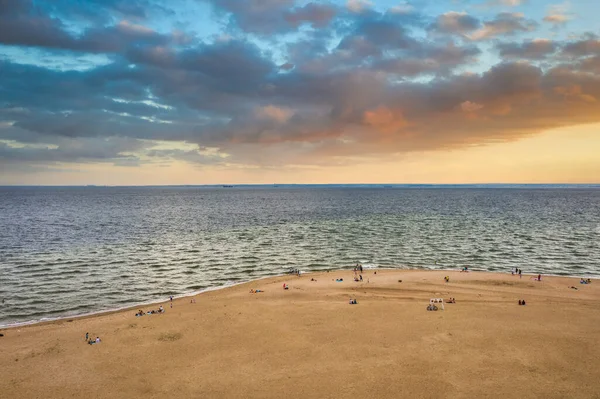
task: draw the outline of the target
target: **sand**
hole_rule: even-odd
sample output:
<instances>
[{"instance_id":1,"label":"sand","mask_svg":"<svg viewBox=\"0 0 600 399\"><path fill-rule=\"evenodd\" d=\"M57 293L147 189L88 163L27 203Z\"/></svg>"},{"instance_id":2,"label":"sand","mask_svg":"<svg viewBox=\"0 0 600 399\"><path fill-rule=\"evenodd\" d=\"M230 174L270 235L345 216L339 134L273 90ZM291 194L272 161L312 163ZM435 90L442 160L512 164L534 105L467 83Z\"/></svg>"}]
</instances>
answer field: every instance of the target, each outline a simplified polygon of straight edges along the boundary
<instances>
[{"instance_id":1,"label":"sand","mask_svg":"<svg viewBox=\"0 0 600 399\"><path fill-rule=\"evenodd\" d=\"M172 310L165 302L166 314L134 317L135 310L0 330L0 398L437 398L600 398L600 280L584 286L576 279L544 276L541 282L508 274L383 270L364 272L364 283L353 282L352 270L273 278L197 295L195 305L187 298L176 299ZM456 297L456 304L445 304L445 311L429 312L425 310L431 297ZM101 344L89 345L83 341L86 332L102 338ZM248 293L252 287L266 291L258 294ZM526 298L527 306L518 306L517 300ZM358 305L349 305L349 298L357 298ZM450 283L443 282L444 275L450 275ZM281 289L284 282L288 282L290 290ZM332 281L341 277L345 282ZM158 305L143 307L158 309Z\"/></svg>"}]
</instances>

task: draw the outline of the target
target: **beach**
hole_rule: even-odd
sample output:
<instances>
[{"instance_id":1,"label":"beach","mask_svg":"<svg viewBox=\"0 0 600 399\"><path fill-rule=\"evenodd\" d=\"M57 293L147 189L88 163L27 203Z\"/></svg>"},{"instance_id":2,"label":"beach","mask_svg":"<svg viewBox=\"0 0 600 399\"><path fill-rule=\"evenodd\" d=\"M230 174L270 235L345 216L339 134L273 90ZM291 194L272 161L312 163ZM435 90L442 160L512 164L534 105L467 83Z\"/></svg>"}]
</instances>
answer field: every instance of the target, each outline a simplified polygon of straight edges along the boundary
<instances>
[{"instance_id":1,"label":"beach","mask_svg":"<svg viewBox=\"0 0 600 399\"><path fill-rule=\"evenodd\" d=\"M0 398L56 398L77 397L100 398L365 398L600 398L600 281L580 285L579 278L543 276L541 281L534 281L532 276L477 272L400 270L364 270L362 282L354 282L352 269L268 278L202 294L180 298L162 303L166 313L134 317L138 308L81 318L67 319L1 330L0 345ZM430 298L455 298L457 303L445 303L444 310L426 311ZM99 344L88 345L84 334L102 338ZM159 308L159 303L139 308L145 311ZM517 305L524 298L526 306Z\"/></svg>"}]
</instances>

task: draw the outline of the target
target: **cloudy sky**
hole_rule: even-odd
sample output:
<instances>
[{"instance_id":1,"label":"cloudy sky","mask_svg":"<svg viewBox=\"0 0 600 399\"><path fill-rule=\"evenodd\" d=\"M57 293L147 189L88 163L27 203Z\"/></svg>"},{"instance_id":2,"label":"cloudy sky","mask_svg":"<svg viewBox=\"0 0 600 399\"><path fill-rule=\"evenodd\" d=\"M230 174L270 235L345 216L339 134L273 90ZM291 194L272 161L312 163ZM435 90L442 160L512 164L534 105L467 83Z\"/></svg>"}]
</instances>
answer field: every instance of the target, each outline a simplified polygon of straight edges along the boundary
<instances>
[{"instance_id":1,"label":"cloudy sky","mask_svg":"<svg viewBox=\"0 0 600 399\"><path fill-rule=\"evenodd\" d=\"M561 3L544 0L310 0L47 0L0 0L0 184L115 184L324 183L540 183L599 183L600 173L600 3L596 0L579 0Z\"/></svg>"}]
</instances>

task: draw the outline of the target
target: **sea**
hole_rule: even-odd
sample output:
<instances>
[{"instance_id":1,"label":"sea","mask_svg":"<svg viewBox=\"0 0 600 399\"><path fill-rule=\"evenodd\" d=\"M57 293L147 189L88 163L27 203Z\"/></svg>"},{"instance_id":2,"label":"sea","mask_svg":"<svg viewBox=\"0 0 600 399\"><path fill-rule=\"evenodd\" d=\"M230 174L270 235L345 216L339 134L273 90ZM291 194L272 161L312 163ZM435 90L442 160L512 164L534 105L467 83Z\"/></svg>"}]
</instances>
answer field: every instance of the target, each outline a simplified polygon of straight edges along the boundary
<instances>
[{"instance_id":1,"label":"sea","mask_svg":"<svg viewBox=\"0 0 600 399\"><path fill-rule=\"evenodd\" d=\"M355 267L358 262L367 268L428 269L459 269L467 265L471 270L510 273L512 268L521 268L524 273L600 278L600 186L533 186L477 185L473 186L333 185L319 186L269 185L262 186L94 187L0 187L0 327L100 312L165 300L170 296L182 296L285 273L294 268L306 272Z\"/></svg>"}]
</instances>

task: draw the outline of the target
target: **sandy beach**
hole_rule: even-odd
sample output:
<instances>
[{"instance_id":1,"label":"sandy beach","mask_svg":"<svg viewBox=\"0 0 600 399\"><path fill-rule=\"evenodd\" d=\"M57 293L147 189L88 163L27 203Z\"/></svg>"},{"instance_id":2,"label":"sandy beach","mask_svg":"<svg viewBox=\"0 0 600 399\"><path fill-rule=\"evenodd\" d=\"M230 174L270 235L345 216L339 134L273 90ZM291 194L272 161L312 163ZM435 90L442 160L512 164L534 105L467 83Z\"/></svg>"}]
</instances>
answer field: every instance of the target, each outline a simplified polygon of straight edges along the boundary
<instances>
[{"instance_id":1,"label":"sandy beach","mask_svg":"<svg viewBox=\"0 0 600 399\"><path fill-rule=\"evenodd\" d=\"M267 279L197 295L193 304L190 297L163 303L166 313L134 317L137 308L108 314L1 330L0 344L0 398L359 398L600 398L600 280L584 286L578 278L544 277L539 283L528 276L471 272L365 270L363 282L354 282L352 269ZM445 310L426 311L430 298L456 298L456 303L445 304ZM85 340L86 331L103 342L89 346ZM158 305L142 307L144 311L158 309ZM526 299L526 306L518 306L519 299ZM349 299L357 299L357 305L349 305ZM250 293L251 288L265 292Z\"/></svg>"}]
</instances>

